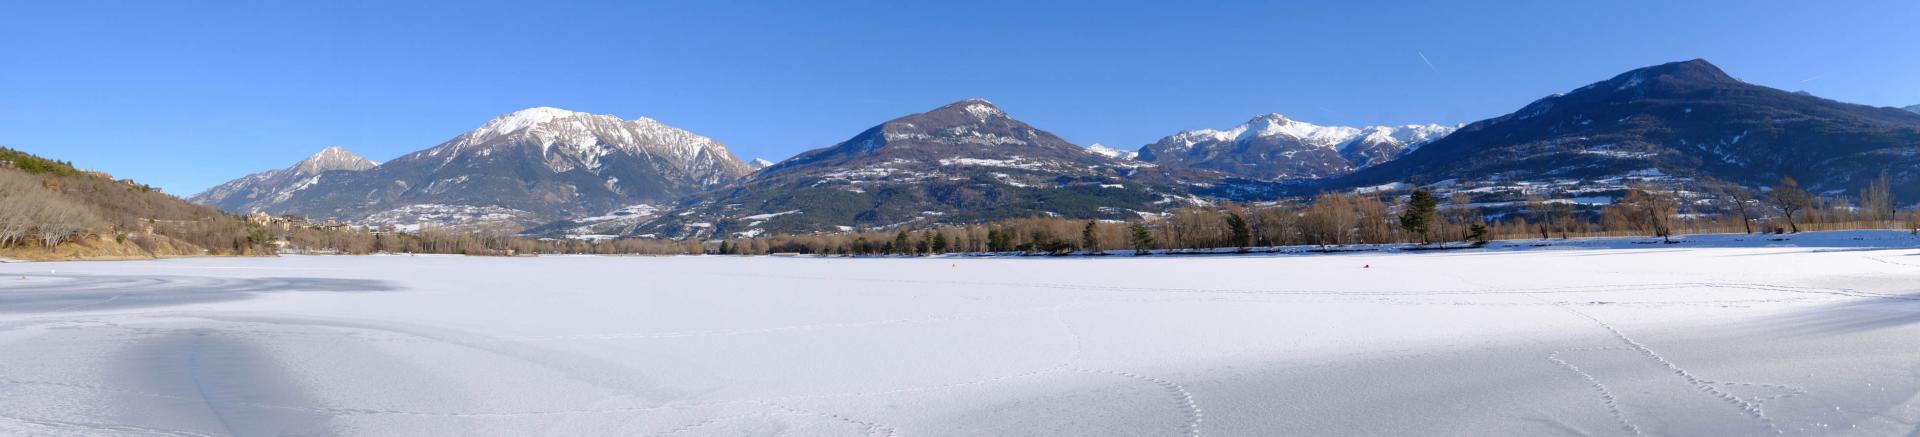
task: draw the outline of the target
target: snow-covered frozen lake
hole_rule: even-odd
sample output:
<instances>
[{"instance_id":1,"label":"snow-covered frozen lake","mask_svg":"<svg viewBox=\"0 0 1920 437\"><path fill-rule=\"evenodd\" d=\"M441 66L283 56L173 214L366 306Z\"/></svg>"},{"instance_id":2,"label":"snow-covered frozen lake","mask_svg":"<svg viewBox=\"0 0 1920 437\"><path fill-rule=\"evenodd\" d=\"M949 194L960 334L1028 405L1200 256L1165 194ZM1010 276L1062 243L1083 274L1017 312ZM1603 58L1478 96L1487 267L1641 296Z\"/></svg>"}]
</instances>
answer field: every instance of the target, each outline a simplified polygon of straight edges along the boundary
<instances>
[{"instance_id":1,"label":"snow-covered frozen lake","mask_svg":"<svg viewBox=\"0 0 1920 437\"><path fill-rule=\"evenodd\" d=\"M1186 257L865 259L758 257L318 257L0 264L0 435L1086 435L1913 435L1920 415L1920 239L1894 232L1844 232L1790 237L1702 236L1674 246L1599 242L1458 252Z\"/></svg>"}]
</instances>

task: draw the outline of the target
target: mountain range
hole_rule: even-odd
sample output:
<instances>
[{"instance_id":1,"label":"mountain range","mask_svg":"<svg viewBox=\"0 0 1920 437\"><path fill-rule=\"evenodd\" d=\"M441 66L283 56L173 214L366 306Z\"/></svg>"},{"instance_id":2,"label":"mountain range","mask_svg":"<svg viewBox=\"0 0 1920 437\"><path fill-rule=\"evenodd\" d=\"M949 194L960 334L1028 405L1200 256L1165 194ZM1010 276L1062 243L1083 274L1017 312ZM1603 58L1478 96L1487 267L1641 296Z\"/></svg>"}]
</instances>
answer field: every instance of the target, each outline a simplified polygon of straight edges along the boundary
<instances>
[{"instance_id":1,"label":"mountain range","mask_svg":"<svg viewBox=\"0 0 1920 437\"><path fill-rule=\"evenodd\" d=\"M752 170L717 141L643 117L631 120L539 106L503 115L441 144L374 166L312 167L306 165L250 176L195 196L196 200L234 211L254 211L340 219L370 225L390 225L404 229L433 226L507 232L564 219L601 213L635 204L665 203L736 180ZM323 151L317 158L346 153Z\"/></svg>"},{"instance_id":2,"label":"mountain range","mask_svg":"<svg viewBox=\"0 0 1920 437\"><path fill-rule=\"evenodd\" d=\"M1345 174L1356 170L1389 161L1452 132L1456 128L1434 124L1393 127L1384 126L1354 127L1316 125L1291 119L1279 114L1265 114L1228 130L1201 129L1180 132L1140 148L1138 160L1169 165L1215 170L1235 176L1264 180L1315 179Z\"/></svg>"},{"instance_id":3,"label":"mountain range","mask_svg":"<svg viewBox=\"0 0 1920 437\"><path fill-rule=\"evenodd\" d=\"M685 202L677 212L637 228L636 234L659 236L749 236L767 232L810 232L942 223L961 223L1039 215L1121 219L1189 200L1181 172L1105 154L1075 145L1013 118L986 99L968 99L921 113L886 121L837 144L805 152L756 172L723 189Z\"/></svg>"},{"instance_id":4,"label":"mountain range","mask_svg":"<svg viewBox=\"0 0 1920 437\"><path fill-rule=\"evenodd\" d=\"M1569 92L1540 99L1512 113L1470 124L1403 157L1310 185L1311 190L1349 189L1391 183L1433 184L1444 183L1557 182L1560 186L1594 188L1633 179L1665 180L1682 185L1712 179L1753 187L1767 186L1789 176L1815 192L1852 192L1884 171L1894 177L1896 192L1904 196L1920 195L1920 173L1920 114L1898 109L1855 105L1741 82L1704 60L1695 60L1640 68Z\"/></svg>"},{"instance_id":5,"label":"mountain range","mask_svg":"<svg viewBox=\"0 0 1920 437\"><path fill-rule=\"evenodd\" d=\"M263 211L407 228L432 226L552 236L706 238L964 223L1032 216L1123 219L1216 200L1251 201L1329 192L1425 187L1499 201L1534 195L1570 196L1617 195L1628 183L1653 182L1684 188L1715 180L1761 188L1789 175L1817 191L1848 192L1884 171L1893 176L1901 196L1920 195L1920 108L1873 108L1740 82L1703 59L1645 67L1527 105L1512 113L1464 125L1320 126L1277 114L1263 114L1232 128L1180 131L1133 151L1096 144L1083 148L1014 118L986 99L969 99L881 123L838 143L805 152L784 161L743 163L716 141L645 118L630 119L535 107L505 115L441 144L379 165L333 147L291 167L248 176L195 195L194 201L233 211Z\"/></svg>"}]
</instances>

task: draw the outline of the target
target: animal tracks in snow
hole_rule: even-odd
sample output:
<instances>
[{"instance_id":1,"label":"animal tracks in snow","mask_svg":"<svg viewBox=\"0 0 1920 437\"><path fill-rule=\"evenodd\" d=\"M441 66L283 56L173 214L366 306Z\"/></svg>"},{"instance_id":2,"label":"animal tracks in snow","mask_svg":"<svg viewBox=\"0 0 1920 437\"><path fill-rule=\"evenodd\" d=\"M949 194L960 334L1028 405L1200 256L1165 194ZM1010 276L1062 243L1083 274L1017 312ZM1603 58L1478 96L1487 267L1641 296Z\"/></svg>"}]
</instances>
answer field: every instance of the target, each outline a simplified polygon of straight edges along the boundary
<instances>
[{"instance_id":1,"label":"animal tracks in snow","mask_svg":"<svg viewBox=\"0 0 1920 437\"><path fill-rule=\"evenodd\" d=\"M1658 369L1685 384L1690 392L1699 393L1732 408L1744 416L1756 422L1772 434L1785 434L1784 430L1765 412L1765 402L1806 394L1806 389L1787 385L1741 382L1727 382L1708 379L1682 367L1614 326L1592 315L1564 305L1563 310L1590 322L1606 331L1608 335L1622 345L1610 347L1585 347L1551 351L1546 359L1578 375L1590 385L1612 418L1621 425L1622 430L1634 435L1644 435L1643 429L1631 416L1617 388L1611 387L1600 377L1570 360L1569 354L1600 352L1624 352L1656 365ZM1779 390L1786 393L1770 396L1741 397L1728 390L1734 387L1755 387ZM1636 388L1649 383L1643 379L1635 379Z\"/></svg>"}]
</instances>

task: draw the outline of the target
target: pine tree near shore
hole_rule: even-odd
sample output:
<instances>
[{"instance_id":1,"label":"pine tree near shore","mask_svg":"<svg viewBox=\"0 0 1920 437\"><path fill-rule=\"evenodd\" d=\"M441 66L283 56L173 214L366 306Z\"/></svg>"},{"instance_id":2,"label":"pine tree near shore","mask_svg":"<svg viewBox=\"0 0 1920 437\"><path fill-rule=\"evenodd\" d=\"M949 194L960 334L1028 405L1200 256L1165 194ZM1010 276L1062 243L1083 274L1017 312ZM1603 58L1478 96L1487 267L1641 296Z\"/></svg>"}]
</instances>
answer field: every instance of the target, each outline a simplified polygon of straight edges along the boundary
<instances>
[{"instance_id":1,"label":"pine tree near shore","mask_svg":"<svg viewBox=\"0 0 1920 437\"><path fill-rule=\"evenodd\" d=\"M1155 244L1154 238L1150 230L1144 223L1136 221L1130 224L1129 228L1130 234L1130 239L1136 256L1142 256L1151 254Z\"/></svg>"},{"instance_id":2,"label":"pine tree near shore","mask_svg":"<svg viewBox=\"0 0 1920 437\"><path fill-rule=\"evenodd\" d=\"M1252 233L1247 221L1243 214L1236 210L1229 210L1225 219L1230 231L1231 244L1242 252L1246 252L1251 244L1252 237Z\"/></svg>"},{"instance_id":3,"label":"pine tree near shore","mask_svg":"<svg viewBox=\"0 0 1920 437\"><path fill-rule=\"evenodd\" d=\"M1423 244L1431 243L1430 232L1437 210L1437 202L1431 194L1424 190L1416 190L1411 195L1405 211L1401 214L1400 221L1401 228L1411 233L1419 235Z\"/></svg>"}]
</instances>

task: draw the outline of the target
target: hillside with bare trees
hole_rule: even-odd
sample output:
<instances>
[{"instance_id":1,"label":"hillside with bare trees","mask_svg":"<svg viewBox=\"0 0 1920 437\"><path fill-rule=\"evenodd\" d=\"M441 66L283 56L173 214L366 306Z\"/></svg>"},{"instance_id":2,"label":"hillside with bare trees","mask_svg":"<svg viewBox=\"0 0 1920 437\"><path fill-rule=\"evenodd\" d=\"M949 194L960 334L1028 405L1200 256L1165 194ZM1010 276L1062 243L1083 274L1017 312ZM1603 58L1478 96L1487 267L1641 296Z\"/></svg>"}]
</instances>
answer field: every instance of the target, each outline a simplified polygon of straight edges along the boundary
<instances>
[{"instance_id":1,"label":"hillside with bare trees","mask_svg":"<svg viewBox=\"0 0 1920 437\"><path fill-rule=\"evenodd\" d=\"M512 237L487 237L473 234L431 230L400 232L297 221L301 224L234 215L177 198L144 184L78 168L69 162L50 160L0 146L0 258L44 260L77 259L119 259L187 256L237 256L270 255L282 252L345 254L395 253L427 253L489 255L548 253L646 254L682 254L707 252L699 243L639 239L603 242L545 241Z\"/></svg>"},{"instance_id":2,"label":"hillside with bare trees","mask_svg":"<svg viewBox=\"0 0 1920 437\"><path fill-rule=\"evenodd\" d=\"M115 258L200 255L244 255L268 253L263 248L267 242L265 234L248 226L243 220L204 206L194 205L131 180L116 180L103 173L80 170L67 162L52 160L0 147L0 252L9 257L34 259Z\"/></svg>"}]
</instances>

